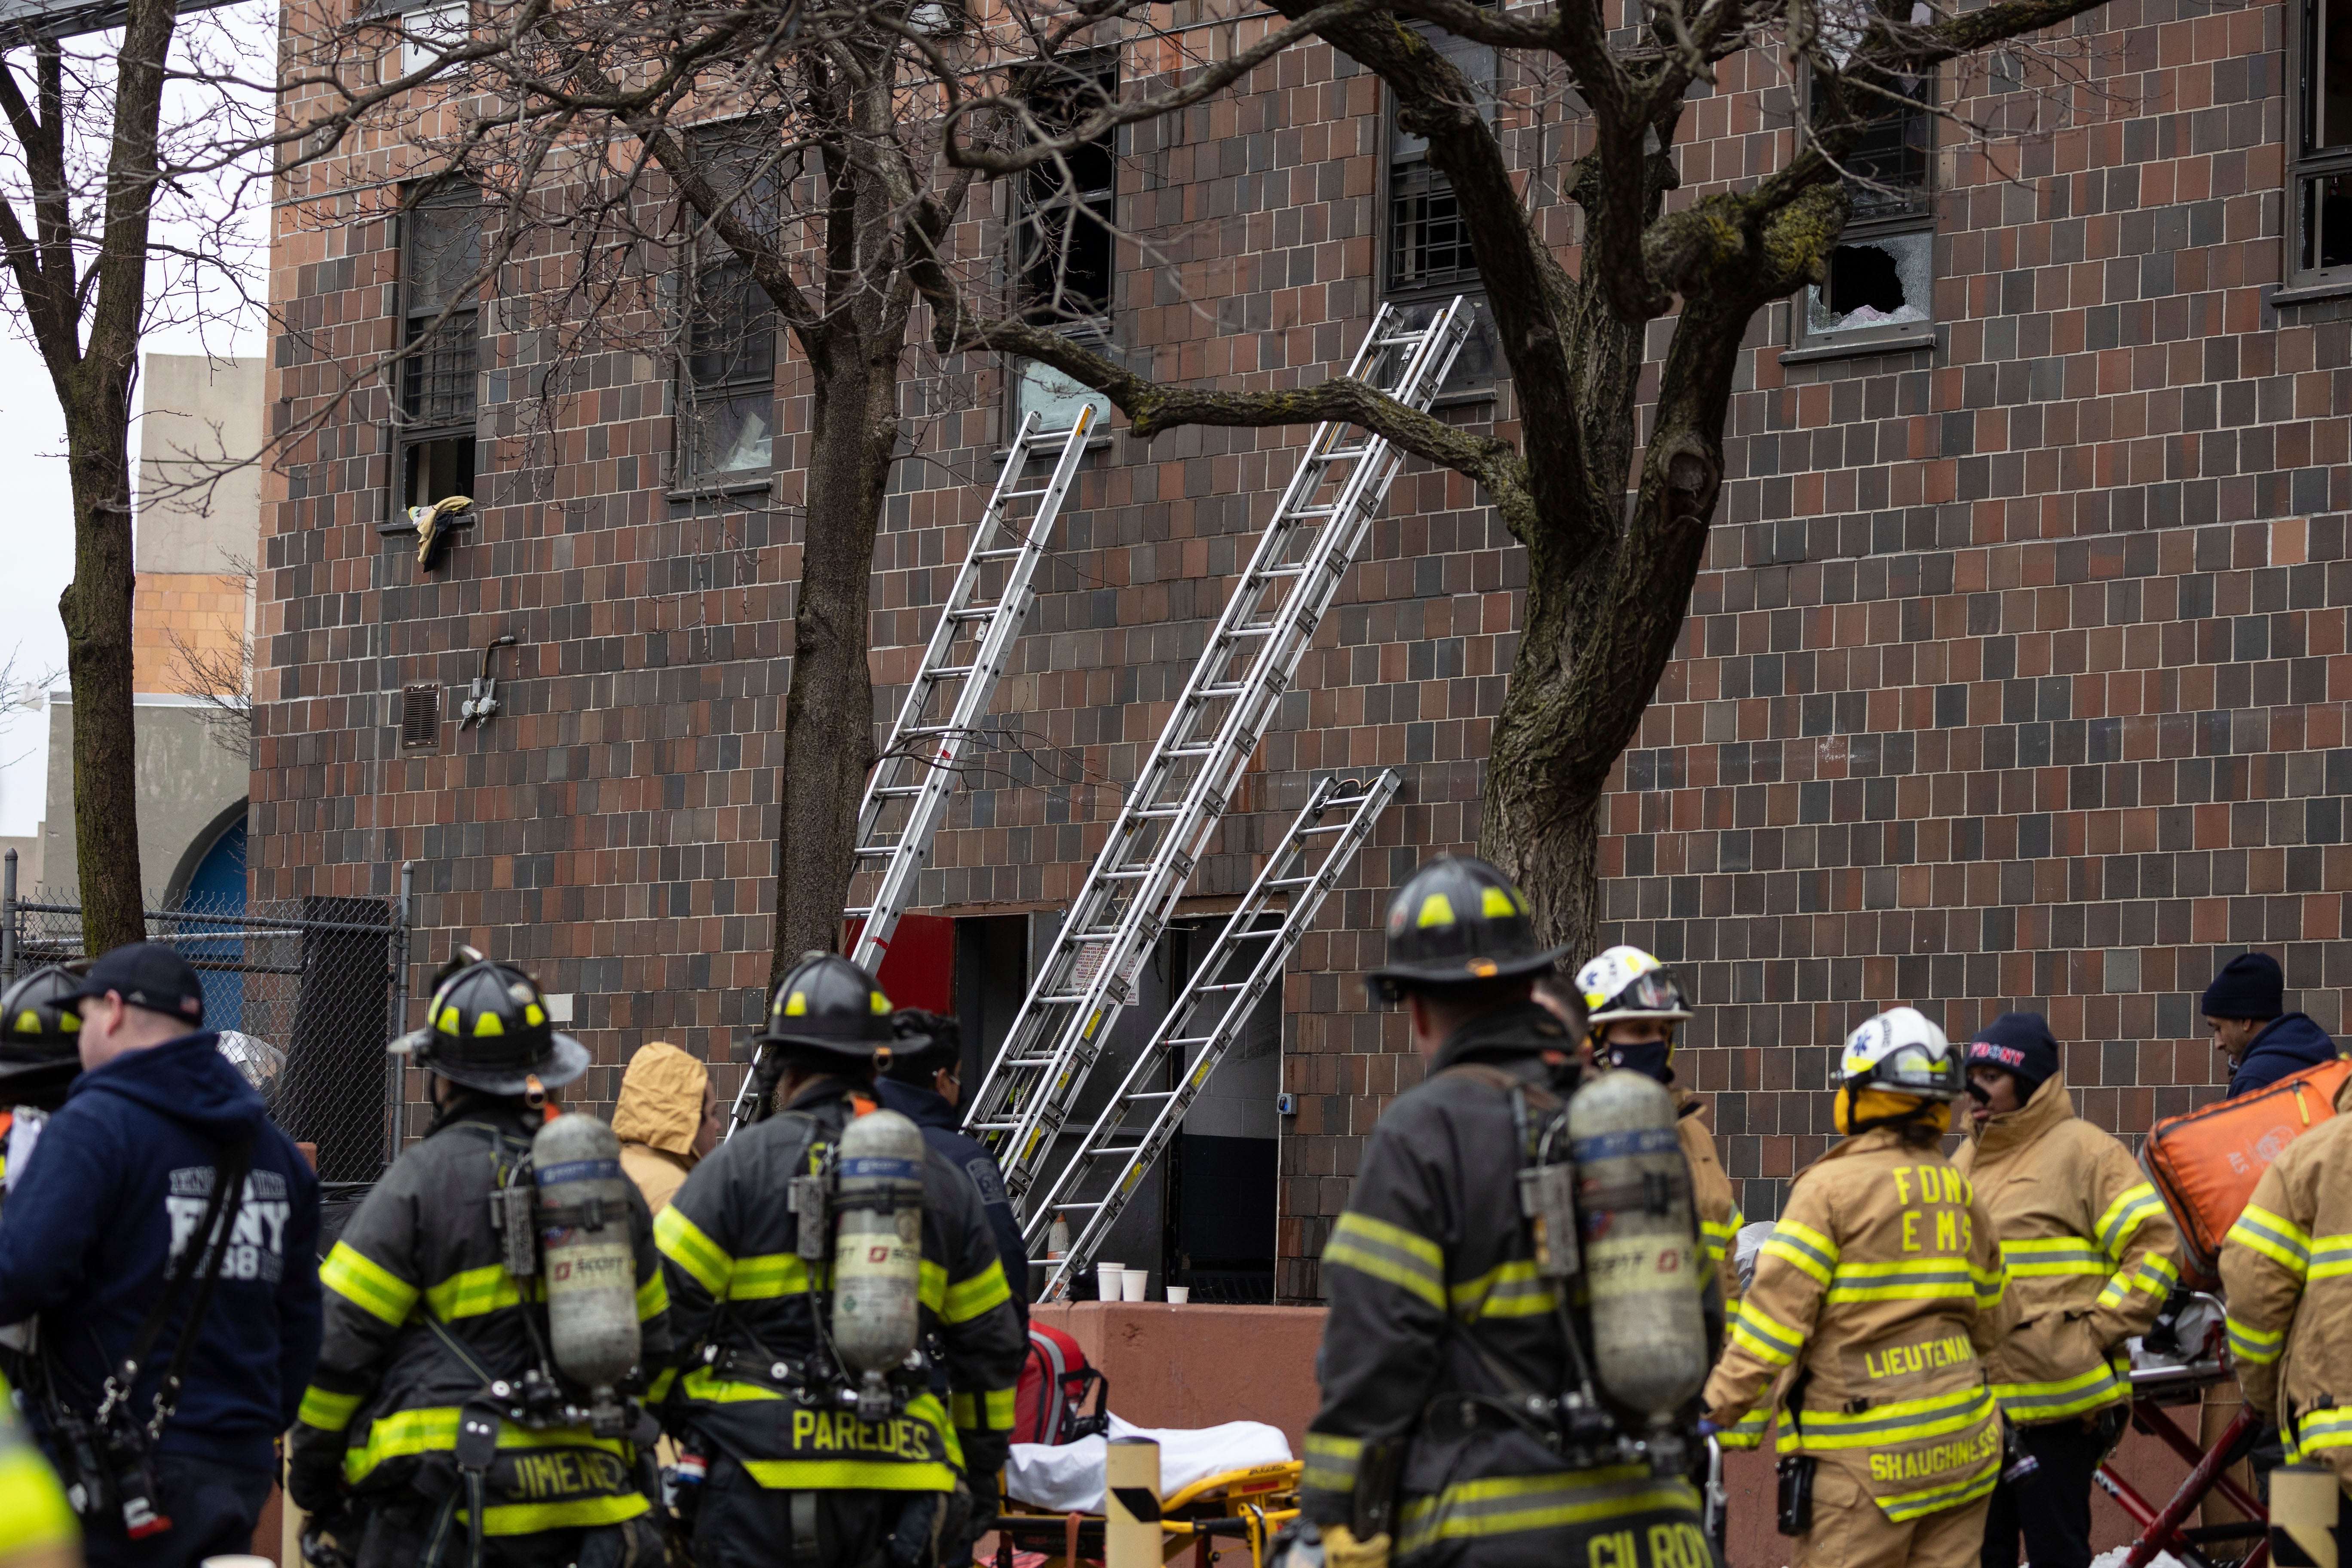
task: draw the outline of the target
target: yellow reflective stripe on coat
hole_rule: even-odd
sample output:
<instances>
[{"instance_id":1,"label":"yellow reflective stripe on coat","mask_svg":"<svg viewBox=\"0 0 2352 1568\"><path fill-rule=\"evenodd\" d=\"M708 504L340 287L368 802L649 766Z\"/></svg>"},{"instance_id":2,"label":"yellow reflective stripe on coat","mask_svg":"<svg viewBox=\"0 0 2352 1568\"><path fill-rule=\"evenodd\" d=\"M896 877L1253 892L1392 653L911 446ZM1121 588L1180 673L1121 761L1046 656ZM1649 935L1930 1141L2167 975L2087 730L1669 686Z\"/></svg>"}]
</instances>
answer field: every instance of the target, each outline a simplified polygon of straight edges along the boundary
<instances>
[{"instance_id":1,"label":"yellow reflective stripe on coat","mask_svg":"<svg viewBox=\"0 0 2352 1568\"><path fill-rule=\"evenodd\" d=\"M488 1505L484 1510L484 1535L490 1537L528 1535L561 1529L593 1528L618 1523L649 1511L650 1501L642 1492L633 1491L562 1501ZM455 1516L460 1527L469 1522L469 1512L460 1507Z\"/></svg>"},{"instance_id":2,"label":"yellow reflective stripe on coat","mask_svg":"<svg viewBox=\"0 0 2352 1568\"><path fill-rule=\"evenodd\" d=\"M425 1290L425 1300L434 1316L445 1322L485 1314L502 1308L519 1306L523 1300L516 1280L502 1265L494 1264L459 1271Z\"/></svg>"},{"instance_id":3,"label":"yellow reflective stripe on coat","mask_svg":"<svg viewBox=\"0 0 2352 1568\"><path fill-rule=\"evenodd\" d=\"M1689 1522L1662 1522L1653 1528L1688 1532L1689 1541L1676 1540L1671 1557L1698 1565L1711 1561L1711 1553L1696 1524L1697 1494L1686 1479L1653 1478L1645 1467L1614 1467L1595 1470L1476 1479L1450 1486L1437 1494L1408 1500L1398 1512L1396 1555L1406 1557L1442 1542L1486 1538L1545 1530L1591 1526L1638 1514L1674 1510L1692 1514Z\"/></svg>"},{"instance_id":4,"label":"yellow reflective stripe on coat","mask_svg":"<svg viewBox=\"0 0 2352 1568\"><path fill-rule=\"evenodd\" d=\"M2078 1415L2128 1398L2128 1385L2117 1377L2114 1368L2105 1362L2071 1378L2038 1383L1993 1384L1992 1390L2004 1413L2016 1422L2028 1425Z\"/></svg>"},{"instance_id":5,"label":"yellow reflective stripe on coat","mask_svg":"<svg viewBox=\"0 0 2352 1568\"><path fill-rule=\"evenodd\" d=\"M658 1267L652 1275L638 1285L635 1294L636 1312L640 1322L647 1321L668 1310L669 1301L666 1280Z\"/></svg>"},{"instance_id":6,"label":"yellow reflective stripe on coat","mask_svg":"<svg viewBox=\"0 0 2352 1568\"><path fill-rule=\"evenodd\" d=\"M19 1551L28 1553L44 1548L70 1549L79 1538L77 1519L54 1472L37 1449L29 1443L13 1444L0 1453L0 1540L12 1555Z\"/></svg>"},{"instance_id":7,"label":"yellow reflective stripe on coat","mask_svg":"<svg viewBox=\"0 0 2352 1568\"><path fill-rule=\"evenodd\" d=\"M1010 1290L1000 1260L991 1259L980 1273L946 1286L939 1314L944 1323L960 1324L973 1320L1010 1300Z\"/></svg>"},{"instance_id":8,"label":"yellow reflective stripe on coat","mask_svg":"<svg viewBox=\"0 0 2352 1568\"><path fill-rule=\"evenodd\" d=\"M734 1261L721 1299L731 1300L766 1300L805 1293L812 1289L813 1278L807 1262L794 1254L753 1255Z\"/></svg>"},{"instance_id":9,"label":"yellow reflective stripe on coat","mask_svg":"<svg viewBox=\"0 0 2352 1568\"><path fill-rule=\"evenodd\" d=\"M2094 1226L2100 1244L2114 1261L2120 1264L2131 1238L2148 1218L2166 1213L2164 1205L2152 1185L2143 1181L2123 1190L2103 1213Z\"/></svg>"},{"instance_id":10,"label":"yellow reflective stripe on coat","mask_svg":"<svg viewBox=\"0 0 2352 1568\"><path fill-rule=\"evenodd\" d=\"M320 1284L384 1322L396 1327L405 1321L419 1295L418 1288L339 1240L320 1268Z\"/></svg>"},{"instance_id":11,"label":"yellow reflective stripe on coat","mask_svg":"<svg viewBox=\"0 0 2352 1568\"><path fill-rule=\"evenodd\" d=\"M1789 1263L1824 1286L1829 1285L1838 1266L1840 1254L1836 1244L1824 1235L1799 1223L1783 1218L1763 1244L1759 1253Z\"/></svg>"},{"instance_id":12,"label":"yellow reflective stripe on coat","mask_svg":"<svg viewBox=\"0 0 2352 1568\"><path fill-rule=\"evenodd\" d=\"M1806 1408L1797 1421L1799 1449L1809 1452L1874 1447L1911 1442L1954 1432L1990 1418L1996 1411L1991 1389L1980 1384L1946 1394L1873 1405L1859 1413Z\"/></svg>"},{"instance_id":13,"label":"yellow reflective stripe on coat","mask_svg":"<svg viewBox=\"0 0 2352 1568\"><path fill-rule=\"evenodd\" d=\"M2029 1278L2081 1275L2107 1278L2115 1264L2098 1245L2080 1237L2053 1237L2002 1240L2000 1247L2007 1273L2013 1278Z\"/></svg>"},{"instance_id":14,"label":"yellow reflective stripe on coat","mask_svg":"<svg viewBox=\"0 0 2352 1568\"><path fill-rule=\"evenodd\" d=\"M2225 1243L2241 1245L2276 1262L2298 1280L2304 1279L2310 1264L2310 1238L2301 1227L2280 1215L2250 1205L2226 1235Z\"/></svg>"},{"instance_id":15,"label":"yellow reflective stripe on coat","mask_svg":"<svg viewBox=\"0 0 2352 1568\"><path fill-rule=\"evenodd\" d=\"M985 1390L983 1399L983 1411L987 1429L996 1431L1010 1431L1017 1422L1017 1389L1013 1387Z\"/></svg>"},{"instance_id":16,"label":"yellow reflective stripe on coat","mask_svg":"<svg viewBox=\"0 0 2352 1568\"><path fill-rule=\"evenodd\" d=\"M2312 1238L2308 1280L2313 1281L2352 1275L2352 1235L2330 1235Z\"/></svg>"},{"instance_id":17,"label":"yellow reflective stripe on coat","mask_svg":"<svg viewBox=\"0 0 2352 1568\"><path fill-rule=\"evenodd\" d=\"M1729 1428L1719 1431L1717 1437L1719 1446L1727 1449L1751 1449L1759 1447L1769 1423L1769 1412L1759 1407L1750 1411Z\"/></svg>"},{"instance_id":18,"label":"yellow reflective stripe on coat","mask_svg":"<svg viewBox=\"0 0 2352 1568\"><path fill-rule=\"evenodd\" d=\"M456 1406L417 1408L388 1413L371 1422L365 1441L346 1450L344 1460L345 1479L355 1486L385 1461L455 1450L461 1413ZM634 1452L624 1439L596 1437L583 1426L535 1430L501 1421L496 1446L500 1449L583 1449L610 1454L625 1463ZM630 1483L625 1469L620 1480L625 1488Z\"/></svg>"},{"instance_id":19,"label":"yellow reflective stripe on coat","mask_svg":"<svg viewBox=\"0 0 2352 1568\"><path fill-rule=\"evenodd\" d=\"M1904 1522L1974 1501L1992 1492L2000 1475L2000 1429L1996 1426L1986 1434L1988 1453L1974 1474L1964 1479L1910 1493L1877 1499L1878 1507L1891 1522Z\"/></svg>"},{"instance_id":20,"label":"yellow reflective stripe on coat","mask_svg":"<svg viewBox=\"0 0 2352 1568\"><path fill-rule=\"evenodd\" d=\"M735 1260L687 1216L674 1201L655 1216L655 1241L658 1251L690 1277L716 1300L726 1300Z\"/></svg>"},{"instance_id":21,"label":"yellow reflective stripe on coat","mask_svg":"<svg viewBox=\"0 0 2352 1568\"><path fill-rule=\"evenodd\" d=\"M957 1426L967 1429L1010 1430L1016 1421L1015 1400L1016 1391L1013 1389L987 1390L980 1396L958 1390L950 1394L951 1419Z\"/></svg>"},{"instance_id":22,"label":"yellow reflective stripe on coat","mask_svg":"<svg viewBox=\"0 0 2352 1568\"><path fill-rule=\"evenodd\" d=\"M2352 1447L2352 1406L2314 1408L2304 1414L2294 1422L2287 1456L2290 1461L2328 1449Z\"/></svg>"},{"instance_id":23,"label":"yellow reflective stripe on coat","mask_svg":"<svg viewBox=\"0 0 2352 1568\"><path fill-rule=\"evenodd\" d=\"M785 1490L862 1490L951 1492L957 1485L957 1473L947 1465L936 1463L873 1463L851 1460L751 1460L742 1461L743 1468L763 1489Z\"/></svg>"},{"instance_id":24,"label":"yellow reflective stripe on coat","mask_svg":"<svg viewBox=\"0 0 2352 1568\"><path fill-rule=\"evenodd\" d=\"M337 1394L314 1385L306 1388L296 1419L300 1423L324 1432L340 1432L345 1429L365 1396L360 1394Z\"/></svg>"},{"instance_id":25,"label":"yellow reflective stripe on coat","mask_svg":"<svg viewBox=\"0 0 2352 1568\"><path fill-rule=\"evenodd\" d=\"M2003 1288L2003 1275L1980 1270L1968 1260L1958 1257L1928 1257L1886 1263L1840 1263L1825 1299L1834 1304L1864 1301L1958 1299L1998 1302Z\"/></svg>"},{"instance_id":26,"label":"yellow reflective stripe on coat","mask_svg":"<svg viewBox=\"0 0 2352 1568\"><path fill-rule=\"evenodd\" d=\"M2171 1260L2161 1254L2150 1252L2128 1274L2119 1268L2111 1278L2096 1300L2097 1307L2107 1309L2120 1305L2129 1291L2139 1290L2163 1300L2179 1282L2179 1269Z\"/></svg>"},{"instance_id":27,"label":"yellow reflective stripe on coat","mask_svg":"<svg viewBox=\"0 0 2352 1568\"><path fill-rule=\"evenodd\" d=\"M1466 1321L1485 1318L1535 1316L1553 1311L1558 1297L1549 1284L1538 1276L1534 1259L1507 1261L1471 1280L1451 1286L1448 1293L1454 1314Z\"/></svg>"},{"instance_id":28,"label":"yellow reflective stripe on coat","mask_svg":"<svg viewBox=\"0 0 2352 1568\"><path fill-rule=\"evenodd\" d=\"M1789 1365L1805 1346L1802 1334L1776 1321L1749 1297L1744 1300L1728 1330L1731 1339L1757 1358L1774 1367Z\"/></svg>"},{"instance_id":29,"label":"yellow reflective stripe on coat","mask_svg":"<svg viewBox=\"0 0 2352 1568\"><path fill-rule=\"evenodd\" d=\"M1325 1267L1345 1267L1406 1291L1442 1312L1446 1310L1443 1251L1436 1244L1396 1225L1352 1210L1342 1212L1321 1259Z\"/></svg>"},{"instance_id":30,"label":"yellow reflective stripe on coat","mask_svg":"<svg viewBox=\"0 0 2352 1568\"><path fill-rule=\"evenodd\" d=\"M1305 1435L1301 1486L1333 1492L1352 1491L1364 1444L1360 1438L1309 1430Z\"/></svg>"},{"instance_id":31,"label":"yellow reflective stripe on coat","mask_svg":"<svg viewBox=\"0 0 2352 1568\"><path fill-rule=\"evenodd\" d=\"M2284 1349L2284 1331L2265 1331L2253 1328L2231 1314L2226 1321L2227 1337L2233 1358L2239 1361L2260 1364L2271 1364L2278 1360Z\"/></svg>"}]
</instances>

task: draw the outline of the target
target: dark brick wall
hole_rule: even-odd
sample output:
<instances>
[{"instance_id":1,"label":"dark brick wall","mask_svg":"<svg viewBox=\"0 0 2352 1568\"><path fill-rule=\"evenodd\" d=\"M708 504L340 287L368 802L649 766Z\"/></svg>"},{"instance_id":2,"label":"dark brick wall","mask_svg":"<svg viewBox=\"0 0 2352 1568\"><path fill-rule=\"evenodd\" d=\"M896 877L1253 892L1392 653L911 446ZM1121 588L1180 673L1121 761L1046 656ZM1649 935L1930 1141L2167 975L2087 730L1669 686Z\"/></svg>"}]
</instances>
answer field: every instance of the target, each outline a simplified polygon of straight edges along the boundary
<instances>
[{"instance_id":1,"label":"dark brick wall","mask_svg":"<svg viewBox=\"0 0 2352 1568\"><path fill-rule=\"evenodd\" d=\"M1615 929L1685 965L1706 1005L1688 1055L1752 1215L1826 1142L1825 1047L1877 1006L1914 1001L1959 1032L2009 1005L2049 1011L2089 1115L2127 1131L2212 1090L2192 1001L2219 956L2252 943L2281 954L2302 1005L2334 1028L2352 972L2343 925L2346 710L2352 331L2336 303L2264 304L2280 274L2282 6L2197 16L2192 0L2117 0L2085 37L2112 101L2018 153L2022 185L1965 150L1942 156L1936 350L1785 367L1786 307L1759 317L1734 402L1727 499L1683 645L1608 805L1603 868ZM416 858L432 962L457 935L530 962L552 991L576 993L601 1099L637 1043L667 1037L723 1063L765 974L779 707L785 689L805 399L793 354L780 374L780 472L771 497L716 505L666 496L670 427L652 361L611 354L571 408L544 499L500 491L443 577L420 584L405 545L379 542L382 409L357 403L271 482L257 709L256 895L389 890L397 860ZM1414 468L1399 483L1192 889L1202 909L1236 891L1318 773L1401 765L1406 790L1286 981L1285 1080L1302 1106L1283 1140L1282 1290L1313 1296L1315 1258L1378 1110L1421 1075L1395 1016L1370 1012L1354 976L1376 959L1380 907L1421 858L1475 840L1481 760L1512 656L1522 559L1463 481ZM1089 463L997 703L998 744L942 835L916 903L961 915L1056 908L1076 886L1306 432L1187 431L1139 444L1118 423ZM1313 48L1265 67L1248 93L1138 132L1125 163L1119 335L1166 375L1255 389L1311 383L1344 363L1374 307L1381 129L1374 83ZM892 711L984 497L1003 400L996 365L956 364L934 388L887 511L874 588L877 716ZM313 335L281 339L270 389L283 420L320 405L337 358L389 340L391 261L381 223L285 228L272 286ZM1692 104L1684 202L1777 161L1789 142L1786 93L1759 61L1733 61L1716 97ZM403 683L468 679L483 641L509 630L523 641L504 717L420 760L399 755L393 725ZM518 333L485 345L486 396L515 386L532 342ZM492 405L499 464L520 464L522 413ZM1449 414L1510 433L1508 389ZM1545 216L1573 262L1572 225L1556 205Z\"/></svg>"}]
</instances>

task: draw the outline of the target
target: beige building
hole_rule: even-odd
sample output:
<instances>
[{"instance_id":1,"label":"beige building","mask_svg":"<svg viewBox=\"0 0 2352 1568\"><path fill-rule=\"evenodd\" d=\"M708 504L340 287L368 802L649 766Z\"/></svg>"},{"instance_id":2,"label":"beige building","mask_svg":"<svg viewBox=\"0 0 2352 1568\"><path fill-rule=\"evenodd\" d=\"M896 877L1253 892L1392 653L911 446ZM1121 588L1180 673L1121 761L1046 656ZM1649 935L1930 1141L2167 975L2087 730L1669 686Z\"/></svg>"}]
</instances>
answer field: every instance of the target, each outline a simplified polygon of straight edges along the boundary
<instances>
[{"instance_id":1,"label":"beige building","mask_svg":"<svg viewBox=\"0 0 2352 1568\"><path fill-rule=\"evenodd\" d=\"M142 873L150 900L175 903L194 889L214 909L229 897L241 908L249 749L242 706L249 681L254 582L251 570L258 538L263 360L150 354L142 361L138 491L135 499L133 632ZM78 889L73 836L72 696L62 689L51 693L47 803L38 857L20 856L20 885L69 901Z\"/></svg>"}]
</instances>

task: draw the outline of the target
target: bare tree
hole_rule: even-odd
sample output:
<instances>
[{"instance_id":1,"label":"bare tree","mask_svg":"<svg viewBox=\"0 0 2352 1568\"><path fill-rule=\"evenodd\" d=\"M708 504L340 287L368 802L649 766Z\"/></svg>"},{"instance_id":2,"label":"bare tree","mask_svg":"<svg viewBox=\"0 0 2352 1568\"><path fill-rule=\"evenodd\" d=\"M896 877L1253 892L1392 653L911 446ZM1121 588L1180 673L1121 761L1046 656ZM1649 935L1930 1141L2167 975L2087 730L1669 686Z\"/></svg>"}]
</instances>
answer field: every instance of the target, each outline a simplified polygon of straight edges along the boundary
<instances>
[{"instance_id":1,"label":"bare tree","mask_svg":"<svg viewBox=\"0 0 2352 1568\"><path fill-rule=\"evenodd\" d=\"M1423 139L1460 205L1523 432L1516 442L1464 430L1341 378L1296 391L1246 395L1161 384L1073 338L959 294L943 270L930 297L939 347L989 347L1029 356L1109 395L1143 438L1186 425L1278 426L1325 418L1351 420L1476 481L1529 556L1523 630L1485 779L1481 847L1529 889L1547 939L1589 952L1599 918L1596 854L1600 801L1616 757L1633 735L1679 636L1723 480L1723 431L1738 354L1761 308L1822 277L1849 216L1852 190L1874 188L1859 144L1943 64L2006 43L2044 81L2064 74L2072 51L2036 36L2094 8L2099 0L2000 0L1973 9L1910 0L1659 0L1487 8L1466 0L1272 1L1289 24L1250 50L1152 82L1057 131L1023 114L1020 93L1001 82L962 92L954 113L974 122L949 149L956 165L1011 176L1067 158L1088 141L1237 85L1270 52L1308 30L1377 73L1392 96L1399 128ZM1675 150L1689 95L1745 53L1801 104L1788 160L1732 189L1677 203ZM1143 16L1143 5L1117 0L1030 16L1026 30L1048 48L1068 31ZM1504 110L1450 58L1449 38L1494 46L1510 64ZM1580 267L1571 272L1549 236L1546 207L1564 197L1580 214ZM1672 317L1653 392L1643 386L1650 324ZM1566 119L1570 135L1517 136L1549 108ZM1996 128L1944 111L1955 136L1979 142Z\"/></svg>"},{"instance_id":2,"label":"bare tree","mask_svg":"<svg viewBox=\"0 0 2352 1568\"><path fill-rule=\"evenodd\" d=\"M268 106L238 92L246 44L218 18L178 18L173 0L128 0L111 34L41 33L38 22L13 21L0 59L0 247L6 262L0 307L40 352L63 415L75 526L75 577L59 600L72 686L76 857L87 952L144 938L134 771L131 426L135 373L142 334L160 324L199 328L241 310L250 266L234 234L239 214L223 153L268 134Z\"/></svg>"}]
</instances>

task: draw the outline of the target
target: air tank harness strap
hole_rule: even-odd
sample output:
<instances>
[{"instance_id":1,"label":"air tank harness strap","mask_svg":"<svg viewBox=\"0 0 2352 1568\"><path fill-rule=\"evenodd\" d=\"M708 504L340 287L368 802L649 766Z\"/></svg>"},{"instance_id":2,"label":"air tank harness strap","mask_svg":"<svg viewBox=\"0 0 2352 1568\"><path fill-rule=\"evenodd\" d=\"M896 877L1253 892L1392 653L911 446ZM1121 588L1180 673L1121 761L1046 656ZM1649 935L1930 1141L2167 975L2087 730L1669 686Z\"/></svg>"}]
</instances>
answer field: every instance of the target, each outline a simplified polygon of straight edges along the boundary
<instances>
[{"instance_id":1,"label":"air tank harness strap","mask_svg":"<svg viewBox=\"0 0 2352 1568\"><path fill-rule=\"evenodd\" d=\"M495 1462L501 1415L496 1407L478 1400L462 1406L453 1456L460 1475L467 1514L467 1546L466 1568L483 1568L488 1472Z\"/></svg>"},{"instance_id":2,"label":"air tank harness strap","mask_svg":"<svg viewBox=\"0 0 2352 1568\"><path fill-rule=\"evenodd\" d=\"M792 1492L789 1510L792 1538L792 1562L794 1568L822 1568L823 1557L817 1518L819 1493L809 1490Z\"/></svg>"}]
</instances>

